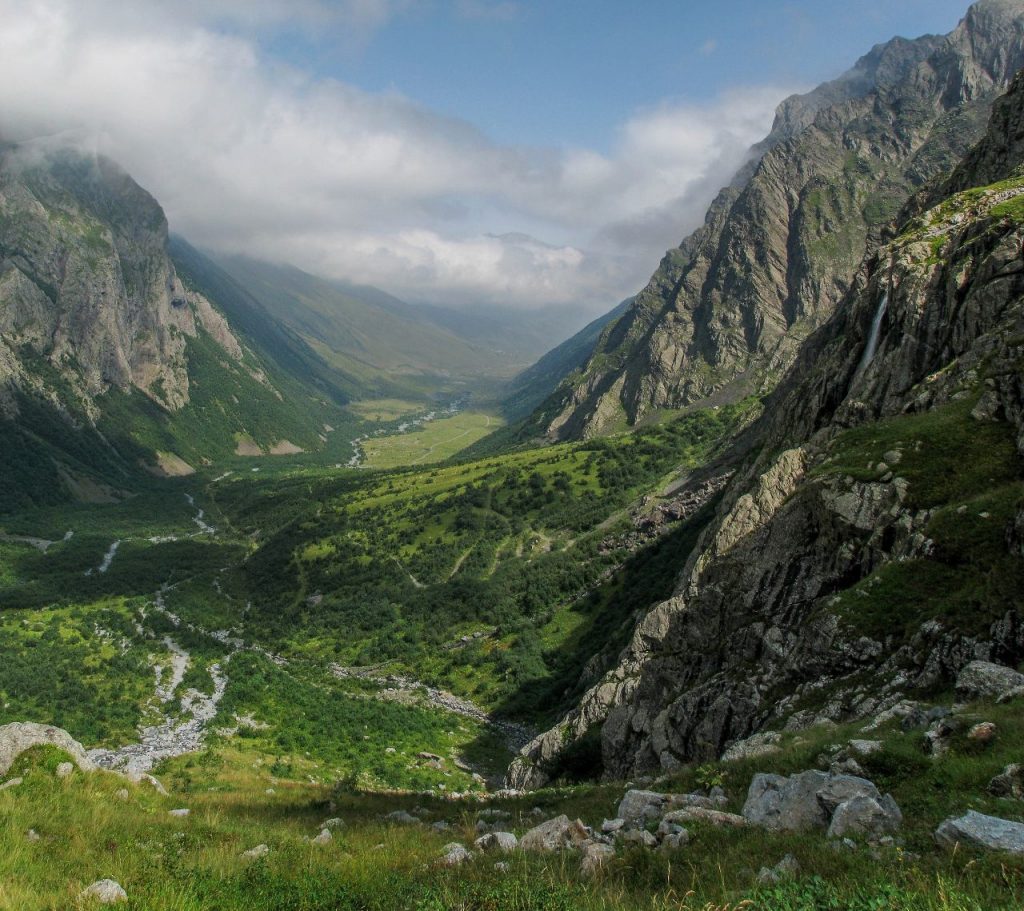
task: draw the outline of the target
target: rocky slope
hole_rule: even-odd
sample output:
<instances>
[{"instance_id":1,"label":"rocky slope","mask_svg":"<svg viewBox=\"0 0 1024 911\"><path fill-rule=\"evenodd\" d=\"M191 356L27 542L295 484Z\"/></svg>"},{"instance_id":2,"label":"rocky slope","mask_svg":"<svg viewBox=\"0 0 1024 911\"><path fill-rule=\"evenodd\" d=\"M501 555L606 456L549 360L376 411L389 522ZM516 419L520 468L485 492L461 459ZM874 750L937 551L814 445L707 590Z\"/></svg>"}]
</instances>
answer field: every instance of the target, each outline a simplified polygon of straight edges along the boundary
<instances>
[{"instance_id":1,"label":"rocky slope","mask_svg":"<svg viewBox=\"0 0 1024 911\"><path fill-rule=\"evenodd\" d=\"M754 452L729 485L716 516L685 563L674 597L650 609L614 665L557 726L528 745L509 771L512 785L533 787L556 773L567 746L600 738L604 771L617 778L715 756L758 732L909 710L908 697L950 688L959 670L976 658L1014 666L1024 658L1024 633L1018 592L1024 581L1024 258L1024 168L1020 126L1024 108L1023 74L996 105L988 133L942 186L959 190L902 224L892 239L864 259L835 315L807 341L752 432ZM986 12L1006 5L982 4Z\"/></svg>"},{"instance_id":2,"label":"rocky slope","mask_svg":"<svg viewBox=\"0 0 1024 911\"><path fill-rule=\"evenodd\" d=\"M254 312L260 333L239 332L227 319L220 300L203 293L210 273L198 256L187 257L183 274L171 256L167 220L158 202L115 164L101 157L29 143L0 146L0 419L3 423L0 462L6 481L0 489L0 510L23 503L116 496L140 465L157 474L187 474L202 460L234 451L236 438L254 439L264 450L287 438L302 447L319 446L322 423L337 413L327 405L346 401L343 381L304 344L280 329L272 346L255 341L274 320L240 292L212 283L247 327Z\"/></svg>"},{"instance_id":3,"label":"rocky slope","mask_svg":"<svg viewBox=\"0 0 1024 911\"><path fill-rule=\"evenodd\" d=\"M831 315L850 287L862 257L910 194L954 164L981 135L991 104L1024 61L1024 4L1018 0L979 0L950 36L896 39L876 48L842 78L782 104L771 135L755 150L753 160L711 206L704 225L667 255L631 308L603 334L585 368L571 375L536 416L552 439L584 438L638 421L653 411L735 398L772 388L792 361L799 344Z\"/></svg>"}]
</instances>

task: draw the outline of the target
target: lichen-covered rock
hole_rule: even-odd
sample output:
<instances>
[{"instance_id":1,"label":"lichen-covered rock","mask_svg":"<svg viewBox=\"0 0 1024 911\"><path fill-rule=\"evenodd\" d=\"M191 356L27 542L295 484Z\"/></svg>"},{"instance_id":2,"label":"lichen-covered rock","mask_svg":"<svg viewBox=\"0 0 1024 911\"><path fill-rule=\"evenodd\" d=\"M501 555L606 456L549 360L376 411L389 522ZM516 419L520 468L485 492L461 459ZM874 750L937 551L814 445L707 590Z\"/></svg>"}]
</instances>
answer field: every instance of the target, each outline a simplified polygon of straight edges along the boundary
<instances>
[{"instance_id":1,"label":"lichen-covered rock","mask_svg":"<svg viewBox=\"0 0 1024 911\"><path fill-rule=\"evenodd\" d=\"M592 878L610 858L614 857L615 851L613 847L599 843L590 843L583 848L583 854L580 869L580 875L585 878Z\"/></svg>"},{"instance_id":2,"label":"lichen-covered rock","mask_svg":"<svg viewBox=\"0 0 1024 911\"><path fill-rule=\"evenodd\" d=\"M564 814L541 824L525 833L519 841L519 846L525 850L550 852L570 848L580 848L590 837L590 833L580 820L572 821Z\"/></svg>"},{"instance_id":3,"label":"lichen-covered rock","mask_svg":"<svg viewBox=\"0 0 1024 911\"><path fill-rule=\"evenodd\" d=\"M478 850L485 852L493 851L508 852L515 850L518 844L518 840L514 833L500 831L485 834L475 840L474 845Z\"/></svg>"},{"instance_id":4,"label":"lichen-covered rock","mask_svg":"<svg viewBox=\"0 0 1024 911\"><path fill-rule=\"evenodd\" d=\"M454 867L459 866L472 858L473 854L463 844L453 842L444 846L442 856L438 862L439 866L450 867Z\"/></svg>"},{"instance_id":5,"label":"lichen-covered rock","mask_svg":"<svg viewBox=\"0 0 1024 911\"><path fill-rule=\"evenodd\" d=\"M842 838L856 836L877 839L897 831L902 823L902 814L891 795L876 797L864 795L858 795L840 803L834 811L827 833L829 838Z\"/></svg>"},{"instance_id":6,"label":"lichen-covered rock","mask_svg":"<svg viewBox=\"0 0 1024 911\"><path fill-rule=\"evenodd\" d=\"M966 700L979 699L988 699L995 700L1015 690L1024 688L1024 676L1011 668L990 662L977 660L969 663L961 670L956 680L956 689L959 697Z\"/></svg>"},{"instance_id":7,"label":"lichen-covered rock","mask_svg":"<svg viewBox=\"0 0 1024 911\"><path fill-rule=\"evenodd\" d=\"M1024 765L1015 763L1005 766L1002 772L992 778L988 786L988 790L993 796L1020 800L1024 798Z\"/></svg>"},{"instance_id":8,"label":"lichen-covered rock","mask_svg":"<svg viewBox=\"0 0 1024 911\"><path fill-rule=\"evenodd\" d=\"M960 845L964 845L1002 851L1024 856L1024 823L1010 821L969 810L961 817L950 817L940 824L935 833L936 840L940 845L951 848Z\"/></svg>"},{"instance_id":9,"label":"lichen-covered rock","mask_svg":"<svg viewBox=\"0 0 1024 911\"><path fill-rule=\"evenodd\" d=\"M83 746L64 730L58 727L30 722L15 722L0 726L0 775L5 774L22 753L36 746L53 746L67 753L82 771L93 771L96 767L88 757Z\"/></svg>"}]
</instances>

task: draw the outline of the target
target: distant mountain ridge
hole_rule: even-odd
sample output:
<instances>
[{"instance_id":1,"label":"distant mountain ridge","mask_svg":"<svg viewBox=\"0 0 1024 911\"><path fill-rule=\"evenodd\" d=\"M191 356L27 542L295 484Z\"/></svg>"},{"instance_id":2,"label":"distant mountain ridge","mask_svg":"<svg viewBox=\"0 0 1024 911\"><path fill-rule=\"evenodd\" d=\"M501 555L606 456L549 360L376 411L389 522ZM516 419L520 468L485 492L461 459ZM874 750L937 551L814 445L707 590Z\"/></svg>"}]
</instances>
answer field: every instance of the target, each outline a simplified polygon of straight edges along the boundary
<instances>
[{"instance_id":1,"label":"distant mountain ridge","mask_svg":"<svg viewBox=\"0 0 1024 911\"><path fill-rule=\"evenodd\" d=\"M553 440L585 437L634 424L653 411L717 402L771 389L792 361L800 342L827 319L848 289L864 251L878 241L887 224L912 193L955 164L981 134L992 102L1024 63L1024 3L1019 0L979 0L950 36L892 40L875 48L841 78L781 104L771 135L755 148L755 158L714 201L703 225L667 256L626 313L606 328L586 366L545 402L535 419Z\"/></svg>"}]
</instances>

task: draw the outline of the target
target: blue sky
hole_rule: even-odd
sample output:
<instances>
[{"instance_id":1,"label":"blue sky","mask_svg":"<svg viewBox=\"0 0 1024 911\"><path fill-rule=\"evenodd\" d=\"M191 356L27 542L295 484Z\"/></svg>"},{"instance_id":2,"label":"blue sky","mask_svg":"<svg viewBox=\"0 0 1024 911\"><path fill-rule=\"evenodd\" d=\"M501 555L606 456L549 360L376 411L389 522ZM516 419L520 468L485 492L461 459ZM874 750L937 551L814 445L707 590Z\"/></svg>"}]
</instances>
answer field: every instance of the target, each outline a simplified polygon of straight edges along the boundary
<instances>
[{"instance_id":1,"label":"blue sky","mask_svg":"<svg viewBox=\"0 0 1024 911\"><path fill-rule=\"evenodd\" d=\"M114 157L163 204L173 229L209 249L293 263L312 272L378 286L407 300L466 306L566 307L592 318L641 288L664 253L701 222L708 204L770 128L775 107L786 95L841 74L880 40L951 30L967 8L966 0L818 0L625 3L597 0L131 0L0 0L0 133L22 140L57 135Z\"/></svg>"},{"instance_id":2,"label":"blue sky","mask_svg":"<svg viewBox=\"0 0 1024 911\"><path fill-rule=\"evenodd\" d=\"M522 2L417 4L353 46L329 31L319 39L294 29L264 36L267 48L294 63L374 91L395 89L436 110L471 121L500 142L581 145L608 151L616 128L636 110L671 99L700 103L729 88L768 84L813 86L842 72L873 45L897 35L908 37L951 31L966 10L967 0L726 0L704 2L593 0Z\"/></svg>"}]
</instances>

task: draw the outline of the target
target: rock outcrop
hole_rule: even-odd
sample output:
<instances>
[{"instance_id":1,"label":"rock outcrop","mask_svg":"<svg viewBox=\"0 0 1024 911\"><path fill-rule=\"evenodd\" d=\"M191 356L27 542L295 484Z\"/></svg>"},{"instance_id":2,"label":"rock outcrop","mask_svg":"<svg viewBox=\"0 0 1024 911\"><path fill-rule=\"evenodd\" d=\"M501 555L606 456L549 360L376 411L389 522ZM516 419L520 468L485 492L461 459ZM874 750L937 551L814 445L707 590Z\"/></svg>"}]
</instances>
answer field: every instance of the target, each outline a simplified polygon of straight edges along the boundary
<instances>
[{"instance_id":1,"label":"rock outcrop","mask_svg":"<svg viewBox=\"0 0 1024 911\"><path fill-rule=\"evenodd\" d=\"M88 757L83 746L64 730L50 725L45 725L32 722L14 722L0 727L0 775L6 774L20 755L28 750L38 746L53 746L68 754L81 771L93 771L96 767Z\"/></svg>"},{"instance_id":2,"label":"rock outcrop","mask_svg":"<svg viewBox=\"0 0 1024 911\"><path fill-rule=\"evenodd\" d=\"M947 433L958 433L966 446L980 433L990 433L1007 485L1019 481L1024 450L1024 261L1024 185L1015 143L995 143L991 133L952 176L969 187L893 228L894 239L866 257L836 313L808 341L743 442L749 454L725 490L716 516L685 561L674 595L643 616L616 663L557 725L528 744L508 771L510 785L532 787L547 781L565 747L600 727L605 773L620 778L674 768L684 761L712 759L762 730L871 717L900 705L909 691L951 684L972 661L995 665L1004 699L1024 654L1024 623L1012 584L960 609L940 610L928 590L963 545L978 560L975 544L958 544L961 524L990 523L986 556L1007 581L1020 575L1024 514L1009 494L998 516L972 504L992 479L971 483L943 444ZM1007 109L1024 110L1023 74L1014 81L993 122L1017 123ZM897 573L915 573L898 598L873 594ZM984 180L995 174L997 183L977 186L968 171L971 160L985 161Z\"/></svg>"},{"instance_id":3,"label":"rock outcrop","mask_svg":"<svg viewBox=\"0 0 1024 911\"><path fill-rule=\"evenodd\" d=\"M979 0L951 34L908 41L897 38L872 50L841 78L780 106L771 135L753 151L754 158L712 204L704 225L665 256L657 272L622 316L605 328L588 363L569 377L534 418L555 439L588 437L637 420L654 410L734 399L771 388L781 377L804 339L828 318L851 287L864 251L875 244L906 197L952 166L981 135L992 102L1024 63L1024 4L1018 0Z\"/></svg>"}]
</instances>

